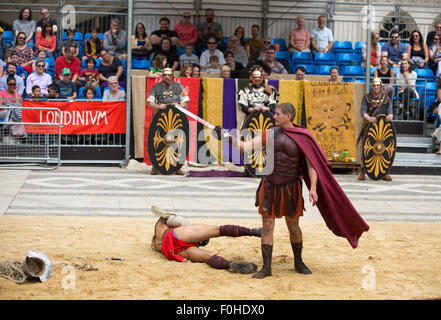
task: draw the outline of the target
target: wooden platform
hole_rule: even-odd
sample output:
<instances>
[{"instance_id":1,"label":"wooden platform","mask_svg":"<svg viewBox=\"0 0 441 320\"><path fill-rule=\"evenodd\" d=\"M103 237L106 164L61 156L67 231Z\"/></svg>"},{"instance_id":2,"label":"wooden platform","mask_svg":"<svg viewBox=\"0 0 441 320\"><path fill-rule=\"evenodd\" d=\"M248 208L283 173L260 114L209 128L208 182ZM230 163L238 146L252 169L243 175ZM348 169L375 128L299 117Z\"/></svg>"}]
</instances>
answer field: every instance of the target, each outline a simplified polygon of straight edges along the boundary
<instances>
[{"instance_id":1,"label":"wooden platform","mask_svg":"<svg viewBox=\"0 0 441 320\"><path fill-rule=\"evenodd\" d=\"M356 171L360 166L360 163L354 162L333 161L332 161L330 161L332 168L333 171L338 170Z\"/></svg>"}]
</instances>

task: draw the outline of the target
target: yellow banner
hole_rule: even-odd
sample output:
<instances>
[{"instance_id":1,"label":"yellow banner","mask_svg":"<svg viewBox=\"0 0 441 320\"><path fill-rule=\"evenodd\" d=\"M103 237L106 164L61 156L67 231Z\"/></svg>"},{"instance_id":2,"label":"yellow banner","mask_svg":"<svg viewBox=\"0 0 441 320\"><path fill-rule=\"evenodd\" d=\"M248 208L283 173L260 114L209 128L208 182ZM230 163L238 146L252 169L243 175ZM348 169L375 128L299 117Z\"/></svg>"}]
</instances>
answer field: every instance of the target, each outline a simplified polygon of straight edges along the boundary
<instances>
[{"instance_id":1,"label":"yellow banner","mask_svg":"<svg viewBox=\"0 0 441 320\"><path fill-rule=\"evenodd\" d=\"M311 82L305 82L305 96L306 126L312 133L324 151L328 159L332 159L333 153L340 153L344 150L348 150L348 157L356 157L356 146L354 112L353 89L352 83L338 82L330 82L315 81Z\"/></svg>"},{"instance_id":2,"label":"yellow banner","mask_svg":"<svg viewBox=\"0 0 441 320\"><path fill-rule=\"evenodd\" d=\"M223 121L223 78L205 78L202 80L203 88L203 119L216 126L218 125L222 127ZM221 162L222 154L221 141L215 139L212 135L212 130L204 127L204 132L206 144L212 156L215 157L218 162Z\"/></svg>"},{"instance_id":3,"label":"yellow banner","mask_svg":"<svg viewBox=\"0 0 441 320\"><path fill-rule=\"evenodd\" d=\"M289 102L294 106L296 110L296 117L293 122L296 124L300 125L301 123L302 106L304 85L304 81L280 80L279 81L279 93L280 95L278 101L279 105L280 103Z\"/></svg>"}]
</instances>

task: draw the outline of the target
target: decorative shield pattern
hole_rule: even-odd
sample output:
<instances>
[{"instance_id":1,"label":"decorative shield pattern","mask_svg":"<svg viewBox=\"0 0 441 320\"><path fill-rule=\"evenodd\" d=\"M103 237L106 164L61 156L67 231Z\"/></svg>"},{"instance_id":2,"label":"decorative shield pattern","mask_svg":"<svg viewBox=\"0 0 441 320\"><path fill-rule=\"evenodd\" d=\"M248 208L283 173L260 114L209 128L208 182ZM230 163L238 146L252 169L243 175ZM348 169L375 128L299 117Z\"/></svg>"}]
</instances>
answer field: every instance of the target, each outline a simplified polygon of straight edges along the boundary
<instances>
[{"instance_id":1,"label":"decorative shield pattern","mask_svg":"<svg viewBox=\"0 0 441 320\"><path fill-rule=\"evenodd\" d=\"M397 147L396 136L396 132L392 122L386 122L386 115L378 115L376 123L370 123L366 129L363 141L362 162L367 175L373 180L379 180L385 177L391 170Z\"/></svg>"},{"instance_id":2,"label":"decorative shield pattern","mask_svg":"<svg viewBox=\"0 0 441 320\"><path fill-rule=\"evenodd\" d=\"M244 124L242 133L242 137L243 141L250 141L255 137L259 135L264 131L274 126L275 122L272 114L268 111L263 112L261 111L254 111L249 115ZM267 153L265 148L260 148L243 153L243 160L245 164L245 168L252 176L257 177L257 176L262 177L264 169L266 166L266 157Z\"/></svg>"},{"instance_id":3,"label":"decorative shield pattern","mask_svg":"<svg viewBox=\"0 0 441 320\"><path fill-rule=\"evenodd\" d=\"M159 170L159 172L165 175L170 175L176 172L184 165L189 149L189 124L187 116L172 106L167 106L165 110L160 110L154 115L149 128L147 139L147 147L149 158L153 166Z\"/></svg>"}]
</instances>

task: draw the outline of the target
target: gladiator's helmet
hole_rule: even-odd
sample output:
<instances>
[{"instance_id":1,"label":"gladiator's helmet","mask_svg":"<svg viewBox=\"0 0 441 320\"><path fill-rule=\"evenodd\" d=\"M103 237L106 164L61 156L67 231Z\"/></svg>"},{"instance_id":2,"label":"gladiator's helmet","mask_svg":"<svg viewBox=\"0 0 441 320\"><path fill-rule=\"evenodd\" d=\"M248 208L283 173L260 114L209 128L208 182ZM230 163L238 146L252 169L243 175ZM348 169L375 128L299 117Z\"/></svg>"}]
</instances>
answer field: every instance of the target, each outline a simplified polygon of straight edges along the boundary
<instances>
[{"instance_id":1,"label":"gladiator's helmet","mask_svg":"<svg viewBox=\"0 0 441 320\"><path fill-rule=\"evenodd\" d=\"M261 87L263 84L264 79L263 75L263 71L261 67L259 66L254 66L250 71L250 80L255 87Z\"/></svg>"},{"instance_id":2,"label":"gladiator's helmet","mask_svg":"<svg viewBox=\"0 0 441 320\"><path fill-rule=\"evenodd\" d=\"M372 86L376 85L380 85L381 86L383 84L381 79L377 77L373 78L372 82Z\"/></svg>"},{"instance_id":3,"label":"gladiator's helmet","mask_svg":"<svg viewBox=\"0 0 441 320\"><path fill-rule=\"evenodd\" d=\"M172 69L167 67L162 70L162 80L164 84L169 85L173 82L173 73Z\"/></svg>"}]
</instances>

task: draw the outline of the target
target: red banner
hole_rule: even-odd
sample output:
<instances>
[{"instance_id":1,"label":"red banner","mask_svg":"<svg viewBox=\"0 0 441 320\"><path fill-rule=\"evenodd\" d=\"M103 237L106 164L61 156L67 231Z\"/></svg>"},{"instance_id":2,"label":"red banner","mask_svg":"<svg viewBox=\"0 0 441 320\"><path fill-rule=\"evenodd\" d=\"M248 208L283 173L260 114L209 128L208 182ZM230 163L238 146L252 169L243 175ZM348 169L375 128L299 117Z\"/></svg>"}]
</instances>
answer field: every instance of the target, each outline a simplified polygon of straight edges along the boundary
<instances>
[{"instance_id":1,"label":"red banner","mask_svg":"<svg viewBox=\"0 0 441 320\"><path fill-rule=\"evenodd\" d=\"M187 103L189 111L197 115L198 113L199 96L200 88L200 78L190 78L178 77L173 80L183 85L188 92L190 101ZM197 126L195 120L189 117L187 117L189 121L190 131L190 145L189 154L186 159L190 161L195 161L196 147L196 141L197 135L196 130ZM144 162L151 166L148 156L147 143L147 137L148 131L153 115L153 109L149 107L146 102L145 122L144 141ZM146 91L146 99L148 98L152 87L157 83L161 81L161 78L147 78Z\"/></svg>"},{"instance_id":2,"label":"red banner","mask_svg":"<svg viewBox=\"0 0 441 320\"><path fill-rule=\"evenodd\" d=\"M29 101L23 100L22 107L28 107L35 108L35 110L29 109L22 109L22 116L23 122L56 124L60 122L60 112L53 110L43 110L38 108L58 108L61 112L61 126L62 124L61 134L69 135L72 134L95 134L118 133L122 134L126 132L126 101L111 101L107 102L93 101ZM26 132L35 133L45 133L42 126L36 126L26 125Z\"/></svg>"}]
</instances>

